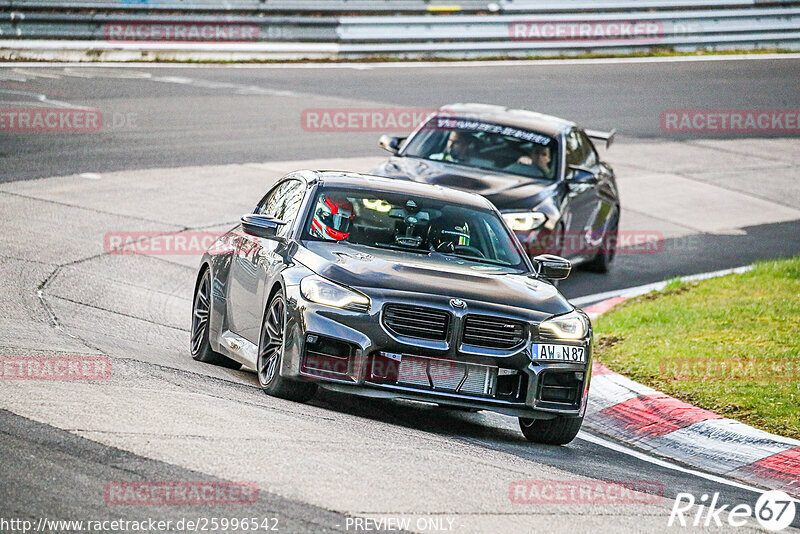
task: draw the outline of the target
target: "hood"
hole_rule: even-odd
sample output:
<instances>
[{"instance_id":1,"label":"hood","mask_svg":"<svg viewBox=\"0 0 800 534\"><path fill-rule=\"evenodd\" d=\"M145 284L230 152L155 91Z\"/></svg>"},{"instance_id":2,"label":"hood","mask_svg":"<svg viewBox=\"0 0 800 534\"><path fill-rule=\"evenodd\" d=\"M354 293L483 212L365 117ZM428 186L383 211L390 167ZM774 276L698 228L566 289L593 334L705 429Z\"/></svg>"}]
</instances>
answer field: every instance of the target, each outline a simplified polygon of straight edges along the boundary
<instances>
[{"instance_id":1,"label":"hood","mask_svg":"<svg viewBox=\"0 0 800 534\"><path fill-rule=\"evenodd\" d=\"M528 208L540 202L555 191L559 183L555 183L497 171L493 171L464 166L453 163L398 156L394 156L374 170L374 174L395 178L403 178L425 183L449 187L479 194L488 199L499 209Z\"/></svg>"},{"instance_id":2,"label":"hood","mask_svg":"<svg viewBox=\"0 0 800 534\"><path fill-rule=\"evenodd\" d=\"M295 260L322 276L336 282L370 293L370 288L428 294L471 301L487 302L524 309L537 315L548 316L572 311L572 307L560 293L549 283L531 278L525 273L503 267L477 263L441 255L431 256L400 251L378 249L366 246L317 241L305 241L295 256Z\"/></svg>"}]
</instances>

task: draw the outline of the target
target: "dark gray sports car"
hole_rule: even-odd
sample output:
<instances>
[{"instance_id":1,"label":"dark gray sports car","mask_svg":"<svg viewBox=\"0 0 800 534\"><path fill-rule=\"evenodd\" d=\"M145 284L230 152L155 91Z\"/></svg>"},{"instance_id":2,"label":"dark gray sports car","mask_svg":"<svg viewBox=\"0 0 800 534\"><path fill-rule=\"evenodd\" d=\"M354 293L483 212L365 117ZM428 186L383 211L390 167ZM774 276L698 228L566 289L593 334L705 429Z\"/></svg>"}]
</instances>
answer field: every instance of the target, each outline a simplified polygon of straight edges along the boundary
<instances>
[{"instance_id":1,"label":"dark gray sports car","mask_svg":"<svg viewBox=\"0 0 800 534\"><path fill-rule=\"evenodd\" d=\"M570 262L547 254L530 260L494 206L481 196L442 187L343 172L298 171L283 178L267 195L204 255L195 288L190 352L196 360L232 367L244 366L257 372L259 383L268 394L298 401L310 400L318 386L370 397L414 399L466 410L489 410L518 417L524 435L533 442L567 444L578 433L585 410L590 379L592 330L588 317L568 303L551 282L569 275Z\"/></svg>"},{"instance_id":2,"label":"dark gray sports car","mask_svg":"<svg viewBox=\"0 0 800 534\"><path fill-rule=\"evenodd\" d=\"M481 104L450 104L423 121L408 138L383 136L380 141L381 146L393 153L392 157L372 172L378 175L452 187L483 195L496 205L531 257L544 253L558 254L593 271L607 272L616 254L620 209L619 196L613 169L600 159L591 139L601 140L610 145L616 133L585 130L567 120L528 111Z\"/></svg>"}]
</instances>

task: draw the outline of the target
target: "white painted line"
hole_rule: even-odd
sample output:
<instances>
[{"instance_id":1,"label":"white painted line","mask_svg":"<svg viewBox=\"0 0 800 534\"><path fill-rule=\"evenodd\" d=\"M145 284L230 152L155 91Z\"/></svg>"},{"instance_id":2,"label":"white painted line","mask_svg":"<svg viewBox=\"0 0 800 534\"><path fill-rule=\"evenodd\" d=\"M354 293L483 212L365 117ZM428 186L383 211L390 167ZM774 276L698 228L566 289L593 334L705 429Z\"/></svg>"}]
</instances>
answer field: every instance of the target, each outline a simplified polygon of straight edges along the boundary
<instances>
[{"instance_id":1,"label":"white painted line","mask_svg":"<svg viewBox=\"0 0 800 534\"><path fill-rule=\"evenodd\" d=\"M71 109L92 109L87 107L73 104L57 100L49 99L47 95L33 92L7 89L0 89L0 94L5 94L18 95L31 98L33 100L27 104L36 106L40 104ZM10 103L9 101L3 101L4 105Z\"/></svg>"},{"instance_id":2,"label":"white painted line","mask_svg":"<svg viewBox=\"0 0 800 534\"><path fill-rule=\"evenodd\" d=\"M86 172L88 173L82 173L78 176L81 178L95 180L99 180L102 178L100 174L96 173Z\"/></svg>"},{"instance_id":3,"label":"white painted line","mask_svg":"<svg viewBox=\"0 0 800 534\"><path fill-rule=\"evenodd\" d=\"M663 435L646 438L647 448L657 454L685 463L703 467L718 473L729 473L753 464L760 460L785 451L793 447L787 443L775 440L777 437L730 419L712 419L699 422Z\"/></svg>"},{"instance_id":4,"label":"white painted line","mask_svg":"<svg viewBox=\"0 0 800 534\"><path fill-rule=\"evenodd\" d=\"M11 73L5 72L0 74L0 81L24 82L28 79L22 76L17 76ZM19 69L13 69L16 71Z\"/></svg>"},{"instance_id":5,"label":"white painted line","mask_svg":"<svg viewBox=\"0 0 800 534\"><path fill-rule=\"evenodd\" d=\"M169 69L188 68L217 68L266 69L353 69L362 70L386 68L461 68L539 66L569 66L592 65L666 63L731 61L788 60L800 60L800 53L787 53L785 54L743 54L698 56L640 57L569 59L512 60L417 62L412 61L404 62L330 62L276 63L254 64L247 63L203 64L132 62L52 62L48 63L34 62L0 62L0 67L94 67L111 68L130 67L165 68ZM5 45L0 42L0 49Z\"/></svg>"},{"instance_id":6,"label":"white painted line","mask_svg":"<svg viewBox=\"0 0 800 534\"><path fill-rule=\"evenodd\" d=\"M669 280L623 289L608 291L576 298L569 300L573 305L580 306L619 296L627 298L638 296L654 291L661 290L668 284ZM679 278L682 281L694 281L707 279L737 273L743 273L752 270L752 265L748 265L735 268L684 276Z\"/></svg>"},{"instance_id":7,"label":"white painted line","mask_svg":"<svg viewBox=\"0 0 800 534\"><path fill-rule=\"evenodd\" d=\"M34 72L19 68L15 68L13 72L27 76L31 76L37 78L61 79L62 76L60 75L44 72Z\"/></svg>"},{"instance_id":8,"label":"white painted line","mask_svg":"<svg viewBox=\"0 0 800 534\"><path fill-rule=\"evenodd\" d=\"M735 268L705 273L701 273L693 275L688 275L680 278L683 281L695 281L708 279L735 273L739 274L753 270L753 265L748 265Z\"/></svg>"},{"instance_id":9,"label":"white painted line","mask_svg":"<svg viewBox=\"0 0 800 534\"><path fill-rule=\"evenodd\" d=\"M609 441L584 431L580 431L577 438L606 448L641 460L664 468L702 478L710 481L735 487L756 493L764 493L767 489L762 489L718 476L700 471L678 465L623 446L619 444Z\"/></svg>"},{"instance_id":10,"label":"white painted line","mask_svg":"<svg viewBox=\"0 0 800 534\"><path fill-rule=\"evenodd\" d=\"M104 74L108 78L131 79L148 79L153 76L151 73L138 71L130 71L126 72L117 72ZM94 74L91 72L86 73L86 69L75 69L65 66L64 70L64 74L71 77L93 78ZM89 65L83 64L84 67Z\"/></svg>"},{"instance_id":11,"label":"white painted line","mask_svg":"<svg viewBox=\"0 0 800 534\"><path fill-rule=\"evenodd\" d=\"M761 447L770 452L768 456L783 451L774 449L779 446L784 450L800 447L800 441L792 438L777 435L756 428L736 420L725 418L720 419L711 419L695 423L687 427L674 431L698 435L708 436L717 440L721 439L729 442L738 441L740 445L745 444L757 447Z\"/></svg>"}]
</instances>

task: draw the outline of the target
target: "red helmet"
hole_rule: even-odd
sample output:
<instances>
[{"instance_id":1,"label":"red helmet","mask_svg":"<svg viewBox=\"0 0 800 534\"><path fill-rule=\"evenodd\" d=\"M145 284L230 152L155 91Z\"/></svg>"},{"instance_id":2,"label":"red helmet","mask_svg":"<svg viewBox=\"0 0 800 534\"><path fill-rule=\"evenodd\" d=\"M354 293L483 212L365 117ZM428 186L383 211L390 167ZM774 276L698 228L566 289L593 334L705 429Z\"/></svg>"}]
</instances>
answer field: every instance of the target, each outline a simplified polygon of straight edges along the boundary
<instances>
[{"instance_id":1,"label":"red helmet","mask_svg":"<svg viewBox=\"0 0 800 534\"><path fill-rule=\"evenodd\" d=\"M318 199L311 225L311 234L322 239L340 241L346 239L349 235L350 225L354 215L353 207L350 201L345 198L336 198L325 194L321 194Z\"/></svg>"}]
</instances>

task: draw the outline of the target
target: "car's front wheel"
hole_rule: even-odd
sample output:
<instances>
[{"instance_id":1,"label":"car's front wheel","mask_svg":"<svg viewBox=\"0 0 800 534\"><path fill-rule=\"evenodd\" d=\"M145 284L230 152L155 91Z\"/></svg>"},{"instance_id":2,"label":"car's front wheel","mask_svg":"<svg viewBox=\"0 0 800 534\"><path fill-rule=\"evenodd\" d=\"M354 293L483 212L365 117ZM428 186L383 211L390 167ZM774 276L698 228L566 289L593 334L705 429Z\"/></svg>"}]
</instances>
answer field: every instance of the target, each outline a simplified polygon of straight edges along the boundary
<instances>
[{"instance_id":1,"label":"car's front wheel","mask_svg":"<svg viewBox=\"0 0 800 534\"><path fill-rule=\"evenodd\" d=\"M285 299L282 291L278 291L268 305L263 318L258 350L257 373L260 386L269 395L299 402L305 402L311 399L316 391L316 384L292 381L281 376L280 369L284 352L286 329L286 308Z\"/></svg>"},{"instance_id":2,"label":"car's front wheel","mask_svg":"<svg viewBox=\"0 0 800 534\"><path fill-rule=\"evenodd\" d=\"M578 433L582 425L583 417L571 417L557 416L552 419L541 419L519 418L519 423L523 434L529 441L537 443L555 445L563 445L572 441Z\"/></svg>"},{"instance_id":3,"label":"car's front wheel","mask_svg":"<svg viewBox=\"0 0 800 534\"><path fill-rule=\"evenodd\" d=\"M209 269L205 268L198 279L193 304L190 350L193 358L198 361L234 369L239 369L241 364L214 351L211 347L209 341L209 324L211 308L211 274Z\"/></svg>"}]
</instances>

